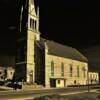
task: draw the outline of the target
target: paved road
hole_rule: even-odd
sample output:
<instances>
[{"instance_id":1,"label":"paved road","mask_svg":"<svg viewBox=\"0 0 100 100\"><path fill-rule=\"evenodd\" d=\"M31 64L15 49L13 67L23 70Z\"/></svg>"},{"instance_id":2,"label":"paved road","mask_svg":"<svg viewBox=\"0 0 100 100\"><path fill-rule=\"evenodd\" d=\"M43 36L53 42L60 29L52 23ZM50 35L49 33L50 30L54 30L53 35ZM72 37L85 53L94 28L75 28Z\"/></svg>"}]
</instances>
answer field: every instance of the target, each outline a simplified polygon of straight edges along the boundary
<instances>
[{"instance_id":1,"label":"paved road","mask_svg":"<svg viewBox=\"0 0 100 100\"><path fill-rule=\"evenodd\" d=\"M66 94L80 92L86 92L88 90L85 86L85 88L67 88L53 89L49 89L37 90L23 91L18 91L4 92L0 92L0 100L12 100L10 99L16 100L20 100L18 99L22 100L22 98L27 98L25 99L32 98L33 98L46 95L57 94Z\"/></svg>"}]
</instances>

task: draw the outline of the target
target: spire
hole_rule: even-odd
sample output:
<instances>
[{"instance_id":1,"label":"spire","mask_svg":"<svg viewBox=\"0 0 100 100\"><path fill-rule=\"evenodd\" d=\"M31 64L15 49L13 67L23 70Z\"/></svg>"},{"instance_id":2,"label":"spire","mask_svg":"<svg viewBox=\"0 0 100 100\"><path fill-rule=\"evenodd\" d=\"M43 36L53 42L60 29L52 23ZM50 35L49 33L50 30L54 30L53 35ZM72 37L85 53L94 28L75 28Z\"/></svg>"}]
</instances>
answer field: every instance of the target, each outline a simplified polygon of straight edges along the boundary
<instances>
[{"instance_id":1,"label":"spire","mask_svg":"<svg viewBox=\"0 0 100 100\"><path fill-rule=\"evenodd\" d=\"M32 15L36 16L35 7L35 5L34 0L29 0L29 13Z\"/></svg>"},{"instance_id":2,"label":"spire","mask_svg":"<svg viewBox=\"0 0 100 100\"><path fill-rule=\"evenodd\" d=\"M39 7L37 7L37 27L36 25L37 29L37 33L39 33Z\"/></svg>"}]
</instances>

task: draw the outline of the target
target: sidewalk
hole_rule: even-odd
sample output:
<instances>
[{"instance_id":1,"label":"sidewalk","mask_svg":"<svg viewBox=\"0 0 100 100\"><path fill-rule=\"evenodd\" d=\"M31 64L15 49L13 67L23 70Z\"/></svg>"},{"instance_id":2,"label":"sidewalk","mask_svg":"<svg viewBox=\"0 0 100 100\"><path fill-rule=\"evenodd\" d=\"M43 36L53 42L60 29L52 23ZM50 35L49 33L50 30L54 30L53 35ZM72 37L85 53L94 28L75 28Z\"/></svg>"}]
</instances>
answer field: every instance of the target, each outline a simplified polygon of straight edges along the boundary
<instances>
[{"instance_id":1,"label":"sidewalk","mask_svg":"<svg viewBox=\"0 0 100 100\"><path fill-rule=\"evenodd\" d=\"M29 91L40 90L50 90L55 89L53 90L60 89L64 89L62 88L47 88L38 86L30 85L26 85L22 86L22 89L17 89L16 93L17 92L22 92L27 91L25 92ZM0 90L1 88L0 92L14 92L16 90L12 90L14 89L9 87L4 86L0 86ZM98 90L99 89L95 89L91 91L90 92ZM71 87L66 87L68 89ZM86 89L86 91L87 91L87 90Z\"/></svg>"},{"instance_id":2,"label":"sidewalk","mask_svg":"<svg viewBox=\"0 0 100 100\"><path fill-rule=\"evenodd\" d=\"M29 91L40 90L46 90L59 89L63 89L61 88L48 88L36 86L30 85L25 85L21 87L23 88L21 89L17 89L16 92L22 92L27 91L25 92ZM0 90L1 88L0 92L14 92L16 90L12 90L14 89L9 87L4 86L0 86ZM68 88L68 87L67 86L67 88Z\"/></svg>"},{"instance_id":3,"label":"sidewalk","mask_svg":"<svg viewBox=\"0 0 100 100\"><path fill-rule=\"evenodd\" d=\"M6 92L14 90L13 89L13 88L8 87L4 86L0 86L0 92Z\"/></svg>"},{"instance_id":4,"label":"sidewalk","mask_svg":"<svg viewBox=\"0 0 100 100\"><path fill-rule=\"evenodd\" d=\"M31 86L33 85L27 86L28 85L24 86L23 85L22 89L17 89L16 92L23 91L28 91L37 90L46 89L48 88L41 87ZM0 86L0 92L11 92L16 91L12 88L4 86Z\"/></svg>"}]
</instances>

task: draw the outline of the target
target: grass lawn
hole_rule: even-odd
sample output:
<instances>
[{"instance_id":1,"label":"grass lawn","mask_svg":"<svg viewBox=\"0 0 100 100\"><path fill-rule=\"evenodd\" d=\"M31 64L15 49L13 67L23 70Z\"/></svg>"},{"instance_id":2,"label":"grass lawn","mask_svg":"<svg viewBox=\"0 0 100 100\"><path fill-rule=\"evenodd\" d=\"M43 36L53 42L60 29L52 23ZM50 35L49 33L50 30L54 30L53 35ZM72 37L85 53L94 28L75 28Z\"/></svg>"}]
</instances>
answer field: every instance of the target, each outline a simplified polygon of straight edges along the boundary
<instances>
[{"instance_id":1,"label":"grass lawn","mask_svg":"<svg viewBox=\"0 0 100 100\"><path fill-rule=\"evenodd\" d=\"M100 93L94 93L96 92L92 93L83 93L70 95L63 95L65 96L55 95L47 96L34 99L32 100L100 100Z\"/></svg>"}]
</instances>

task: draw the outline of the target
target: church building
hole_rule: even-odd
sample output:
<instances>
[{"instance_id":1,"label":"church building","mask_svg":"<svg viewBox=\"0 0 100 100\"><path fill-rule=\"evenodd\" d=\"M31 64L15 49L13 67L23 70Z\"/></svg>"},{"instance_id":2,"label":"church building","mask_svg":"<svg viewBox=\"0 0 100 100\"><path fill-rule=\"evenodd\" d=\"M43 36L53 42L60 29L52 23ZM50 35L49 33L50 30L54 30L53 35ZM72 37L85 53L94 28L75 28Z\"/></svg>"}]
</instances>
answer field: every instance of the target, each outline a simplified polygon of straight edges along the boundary
<instances>
[{"instance_id":1,"label":"church building","mask_svg":"<svg viewBox=\"0 0 100 100\"><path fill-rule=\"evenodd\" d=\"M39 10L38 6L36 9L35 5L34 0L27 0L27 2L24 0L25 1L21 7L20 27L19 26L20 30L18 37L17 44L18 42L18 47L16 56L16 60L15 77L17 81L23 81L27 83L34 84L34 83L41 84L46 87L65 87L71 85L84 85L88 84L88 62L87 58L83 56L80 52L75 49L71 47L65 46L56 42L41 38L40 36L39 27Z\"/></svg>"}]
</instances>

